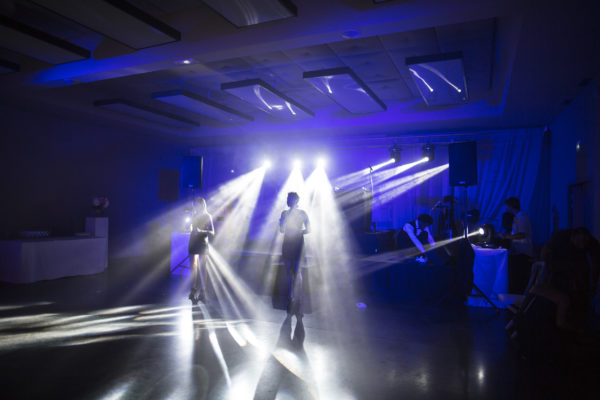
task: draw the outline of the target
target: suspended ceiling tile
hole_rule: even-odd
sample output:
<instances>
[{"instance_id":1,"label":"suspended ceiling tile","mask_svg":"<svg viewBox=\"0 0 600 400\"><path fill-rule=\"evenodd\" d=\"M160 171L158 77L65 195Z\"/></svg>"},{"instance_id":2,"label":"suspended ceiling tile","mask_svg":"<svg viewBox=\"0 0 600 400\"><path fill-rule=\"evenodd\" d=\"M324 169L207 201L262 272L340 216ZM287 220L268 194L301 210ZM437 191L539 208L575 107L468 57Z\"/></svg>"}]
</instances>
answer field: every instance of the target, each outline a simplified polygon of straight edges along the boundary
<instances>
[{"instance_id":1,"label":"suspended ceiling tile","mask_svg":"<svg viewBox=\"0 0 600 400\"><path fill-rule=\"evenodd\" d=\"M434 28L428 28L416 30L396 33L378 36L384 48L388 50L397 50L404 51L410 54L413 50L417 50L421 48L430 48L433 46L437 46L437 36Z\"/></svg>"},{"instance_id":2,"label":"suspended ceiling tile","mask_svg":"<svg viewBox=\"0 0 600 400\"><path fill-rule=\"evenodd\" d=\"M362 54L351 56L347 56L341 57L342 61L348 66L362 79L367 82L397 79L401 77L398 70L386 52L383 51L378 53Z\"/></svg>"},{"instance_id":3,"label":"suspended ceiling tile","mask_svg":"<svg viewBox=\"0 0 600 400\"><path fill-rule=\"evenodd\" d=\"M179 128L186 128L198 126L198 122L152 107L145 105L134 103L128 100L118 98L114 99L98 100L94 102L94 106L129 116L135 118L158 123L168 126Z\"/></svg>"},{"instance_id":4,"label":"suspended ceiling tile","mask_svg":"<svg viewBox=\"0 0 600 400\"><path fill-rule=\"evenodd\" d=\"M287 57L296 62L317 60L320 59L325 59L335 57L336 55L331 49L328 45L314 45L316 46L311 46L292 49L284 50L283 52Z\"/></svg>"},{"instance_id":5,"label":"suspended ceiling tile","mask_svg":"<svg viewBox=\"0 0 600 400\"><path fill-rule=\"evenodd\" d=\"M297 7L289 0L254 0L250 1L238 0L204 0L202 1L237 27L244 27L258 24L297 16Z\"/></svg>"},{"instance_id":6,"label":"suspended ceiling tile","mask_svg":"<svg viewBox=\"0 0 600 400\"><path fill-rule=\"evenodd\" d=\"M333 105L335 102L328 97L317 90L311 86L307 86L307 88L303 89L292 89L288 91L289 95L303 104L312 109L317 109Z\"/></svg>"},{"instance_id":7,"label":"suspended ceiling tile","mask_svg":"<svg viewBox=\"0 0 600 400\"><path fill-rule=\"evenodd\" d=\"M384 101L388 100L401 101L406 101L414 98L413 94L403 79L395 79L397 80L382 81L369 83L369 87L375 92L380 99Z\"/></svg>"},{"instance_id":8,"label":"suspended ceiling tile","mask_svg":"<svg viewBox=\"0 0 600 400\"><path fill-rule=\"evenodd\" d=\"M250 79L241 81L222 83L221 89L276 117L289 121L302 119L310 117L314 117L314 112L279 90L268 83L260 79Z\"/></svg>"},{"instance_id":9,"label":"suspended ceiling tile","mask_svg":"<svg viewBox=\"0 0 600 400\"><path fill-rule=\"evenodd\" d=\"M4 47L11 50L43 61L52 64L61 64L86 59L90 57L90 52L86 49L15 20L0 15L0 47Z\"/></svg>"},{"instance_id":10,"label":"suspended ceiling tile","mask_svg":"<svg viewBox=\"0 0 600 400\"><path fill-rule=\"evenodd\" d=\"M373 53L384 50L382 44L377 36L372 36L372 37L353 39L329 43L330 48L339 56L352 56L364 54Z\"/></svg>"},{"instance_id":11,"label":"suspended ceiling tile","mask_svg":"<svg viewBox=\"0 0 600 400\"><path fill-rule=\"evenodd\" d=\"M253 56L244 57L244 59L253 65L265 67L267 68L290 64L291 62L290 58L282 51L277 51L275 52L265 53Z\"/></svg>"},{"instance_id":12,"label":"suspended ceiling tile","mask_svg":"<svg viewBox=\"0 0 600 400\"><path fill-rule=\"evenodd\" d=\"M293 63L288 65L283 65L262 70L261 69L261 73L267 76L275 82L279 83L289 88L302 88L307 86L306 82L302 78L303 69Z\"/></svg>"},{"instance_id":13,"label":"suspended ceiling tile","mask_svg":"<svg viewBox=\"0 0 600 400\"><path fill-rule=\"evenodd\" d=\"M461 51L463 56L466 79L470 91L482 91L487 90L491 87L492 61L494 49L495 19L487 19L485 20L475 21L459 24L448 25L436 28L438 35L441 49L445 52Z\"/></svg>"},{"instance_id":14,"label":"suspended ceiling tile","mask_svg":"<svg viewBox=\"0 0 600 400\"><path fill-rule=\"evenodd\" d=\"M253 68L253 66L241 57L217 61L205 62L203 64L217 73L226 74L234 72L247 71L251 71Z\"/></svg>"},{"instance_id":15,"label":"suspended ceiling tile","mask_svg":"<svg viewBox=\"0 0 600 400\"><path fill-rule=\"evenodd\" d=\"M466 84L461 52L455 52L428 56L407 58L406 63L409 70L413 76L413 80L419 89L421 95L428 106L460 105L469 101L469 96Z\"/></svg>"},{"instance_id":16,"label":"suspended ceiling tile","mask_svg":"<svg viewBox=\"0 0 600 400\"><path fill-rule=\"evenodd\" d=\"M337 56L327 45L321 45L317 46L313 46L288 50L283 52L297 65L306 71L342 67L344 66L343 62Z\"/></svg>"},{"instance_id":17,"label":"suspended ceiling tile","mask_svg":"<svg viewBox=\"0 0 600 400\"><path fill-rule=\"evenodd\" d=\"M254 121L252 117L237 110L217 102L207 97L185 90L171 90L169 91L153 93L152 98L172 105L176 107L185 109L212 119L228 124L236 124Z\"/></svg>"},{"instance_id":18,"label":"suspended ceiling tile","mask_svg":"<svg viewBox=\"0 0 600 400\"><path fill-rule=\"evenodd\" d=\"M180 40L181 34L177 30L155 17L125 1L119 0L63 0L59 1L49 0L31 0L37 4L67 18L105 36L138 50Z\"/></svg>"},{"instance_id":19,"label":"suspended ceiling tile","mask_svg":"<svg viewBox=\"0 0 600 400\"><path fill-rule=\"evenodd\" d=\"M311 83L316 89L330 98L350 113L357 114L365 114L378 112L386 110L387 107L370 88L367 84L358 77L351 68L347 67L342 68L312 71L305 72L303 75L304 79Z\"/></svg>"}]
</instances>

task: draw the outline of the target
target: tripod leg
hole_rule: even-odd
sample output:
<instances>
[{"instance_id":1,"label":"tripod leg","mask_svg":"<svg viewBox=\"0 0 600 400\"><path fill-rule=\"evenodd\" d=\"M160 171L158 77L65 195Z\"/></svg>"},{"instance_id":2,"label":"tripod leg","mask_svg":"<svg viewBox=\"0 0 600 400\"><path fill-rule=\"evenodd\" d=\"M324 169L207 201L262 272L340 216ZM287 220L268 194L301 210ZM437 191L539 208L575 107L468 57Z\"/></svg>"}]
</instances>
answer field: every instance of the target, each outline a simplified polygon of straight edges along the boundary
<instances>
[{"instance_id":1,"label":"tripod leg","mask_svg":"<svg viewBox=\"0 0 600 400\"><path fill-rule=\"evenodd\" d=\"M500 310L489 298L481 289L476 286L478 285L473 284L473 287L479 295L483 297L495 310L499 312Z\"/></svg>"},{"instance_id":2,"label":"tripod leg","mask_svg":"<svg viewBox=\"0 0 600 400\"><path fill-rule=\"evenodd\" d=\"M174 271L179 268L190 268L188 267L184 267L183 265L186 260L190 257L188 253L188 256L187 256L182 260L174 267L172 268L170 272L172 273Z\"/></svg>"}]
</instances>

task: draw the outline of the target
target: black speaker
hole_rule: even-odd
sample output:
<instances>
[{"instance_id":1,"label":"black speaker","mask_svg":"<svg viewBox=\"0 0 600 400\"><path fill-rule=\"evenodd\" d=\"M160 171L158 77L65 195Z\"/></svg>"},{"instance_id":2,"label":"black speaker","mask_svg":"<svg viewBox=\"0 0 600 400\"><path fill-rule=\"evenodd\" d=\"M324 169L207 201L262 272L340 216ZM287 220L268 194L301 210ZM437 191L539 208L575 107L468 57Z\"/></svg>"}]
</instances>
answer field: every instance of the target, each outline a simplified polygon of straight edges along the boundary
<instances>
[{"instance_id":1,"label":"black speaker","mask_svg":"<svg viewBox=\"0 0 600 400\"><path fill-rule=\"evenodd\" d=\"M167 169L159 169L158 195L158 199L162 201L173 202L179 200L179 170Z\"/></svg>"},{"instance_id":2,"label":"black speaker","mask_svg":"<svg viewBox=\"0 0 600 400\"><path fill-rule=\"evenodd\" d=\"M203 159L202 157L188 156L183 158L182 168L181 172L181 176L182 186L185 188L190 188L197 189L202 187L202 181Z\"/></svg>"},{"instance_id":3,"label":"black speaker","mask_svg":"<svg viewBox=\"0 0 600 400\"><path fill-rule=\"evenodd\" d=\"M477 151L476 142L451 143L449 146L449 184L452 186L470 186L477 185Z\"/></svg>"}]
</instances>

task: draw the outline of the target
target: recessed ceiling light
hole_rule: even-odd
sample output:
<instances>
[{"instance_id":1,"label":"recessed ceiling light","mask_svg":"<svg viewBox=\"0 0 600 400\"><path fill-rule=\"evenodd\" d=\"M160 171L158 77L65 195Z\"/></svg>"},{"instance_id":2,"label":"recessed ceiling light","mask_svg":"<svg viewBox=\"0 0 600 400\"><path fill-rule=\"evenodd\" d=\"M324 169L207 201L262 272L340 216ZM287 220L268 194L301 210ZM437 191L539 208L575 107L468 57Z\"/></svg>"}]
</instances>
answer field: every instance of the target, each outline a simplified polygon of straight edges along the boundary
<instances>
[{"instance_id":1,"label":"recessed ceiling light","mask_svg":"<svg viewBox=\"0 0 600 400\"><path fill-rule=\"evenodd\" d=\"M341 33L341 37L345 39L354 39L360 37L362 34L360 30L356 29L349 29L351 30L347 30Z\"/></svg>"},{"instance_id":2,"label":"recessed ceiling light","mask_svg":"<svg viewBox=\"0 0 600 400\"><path fill-rule=\"evenodd\" d=\"M183 60L178 60L174 61L175 64L180 65L188 65L196 63L196 60L192 59L181 59Z\"/></svg>"}]
</instances>

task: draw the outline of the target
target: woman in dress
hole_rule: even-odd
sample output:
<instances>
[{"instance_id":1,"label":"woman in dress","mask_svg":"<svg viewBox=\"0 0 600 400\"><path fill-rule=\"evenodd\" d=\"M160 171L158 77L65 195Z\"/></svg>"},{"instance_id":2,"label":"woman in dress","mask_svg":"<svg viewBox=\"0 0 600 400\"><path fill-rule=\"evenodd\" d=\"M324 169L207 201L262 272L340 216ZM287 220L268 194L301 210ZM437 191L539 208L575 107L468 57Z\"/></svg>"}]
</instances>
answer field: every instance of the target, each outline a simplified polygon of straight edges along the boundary
<instances>
[{"instance_id":1,"label":"woman in dress","mask_svg":"<svg viewBox=\"0 0 600 400\"><path fill-rule=\"evenodd\" d=\"M280 231L284 236L282 248L282 259L288 271L289 283L289 293L288 314L295 314L302 317L301 305L302 295L302 275L299 267L304 244L304 235L310 232L310 224L308 216L305 211L298 208L299 196L294 192L289 192L287 198L287 204L289 209L283 211L280 218L279 225Z\"/></svg>"},{"instance_id":2,"label":"woman in dress","mask_svg":"<svg viewBox=\"0 0 600 400\"><path fill-rule=\"evenodd\" d=\"M206 202L203 198L198 198L193 204L193 211L192 220L190 225L191 231L188 249L189 254L192 261L192 280L189 298L195 304L199 301L203 301L206 293L205 281L206 277L206 255L208 250L209 236L214 234L214 229L212 217L208 212ZM200 283L200 291L197 284Z\"/></svg>"}]
</instances>

